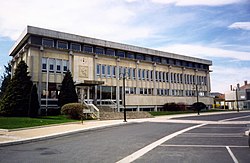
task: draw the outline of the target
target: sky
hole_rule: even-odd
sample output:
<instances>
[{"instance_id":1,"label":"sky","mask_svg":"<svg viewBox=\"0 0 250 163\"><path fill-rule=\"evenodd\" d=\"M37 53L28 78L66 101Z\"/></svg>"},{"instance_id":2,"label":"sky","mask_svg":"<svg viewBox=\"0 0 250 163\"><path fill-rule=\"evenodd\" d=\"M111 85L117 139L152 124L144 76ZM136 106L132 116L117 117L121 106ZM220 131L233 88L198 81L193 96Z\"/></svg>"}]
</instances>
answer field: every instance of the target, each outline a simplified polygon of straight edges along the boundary
<instances>
[{"instance_id":1,"label":"sky","mask_svg":"<svg viewBox=\"0 0 250 163\"><path fill-rule=\"evenodd\" d=\"M250 0L90 0L44 0L40 1L34 0L1 0L0 11L0 75L4 72L4 67L11 58L8 53L10 49L27 25L55 30L122 43L150 48L178 54L212 60L213 64L210 68L212 70L211 75L211 80L212 92L219 92L223 93L229 91L230 85L236 86L237 83L243 84L246 79L250 84Z\"/></svg>"}]
</instances>

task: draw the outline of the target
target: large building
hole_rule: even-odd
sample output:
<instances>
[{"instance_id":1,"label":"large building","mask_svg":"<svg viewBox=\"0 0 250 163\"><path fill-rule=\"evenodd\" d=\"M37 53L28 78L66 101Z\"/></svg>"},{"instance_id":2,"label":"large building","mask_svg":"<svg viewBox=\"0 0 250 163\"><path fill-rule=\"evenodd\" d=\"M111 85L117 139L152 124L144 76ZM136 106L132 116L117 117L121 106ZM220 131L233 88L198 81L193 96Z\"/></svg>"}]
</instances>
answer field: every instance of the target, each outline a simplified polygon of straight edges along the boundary
<instances>
[{"instance_id":1,"label":"large building","mask_svg":"<svg viewBox=\"0 0 250 163\"><path fill-rule=\"evenodd\" d=\"M213 100L209 97L210 91L210 74L209 67L213 63L208 60L181 55L165 52L129 45L87 37L35 27L28 26L26 28L10 51L10 56L13 57L12 64L14 70L19 61L23 60L27 63L32 80L38 87L39 99L42 107L47 106L56 106L61 83L65 73L68 69L72 72L76 87L79 96L79 100L94 104L98 106L105 105L112 105L118 111L123 110L124 100L128 110L155 110L165 104L170 102L192 104L198 100L208 105L212 104ZM125 76L125 93L123 90L123 77Z\"/></svg>"}]
</instances>

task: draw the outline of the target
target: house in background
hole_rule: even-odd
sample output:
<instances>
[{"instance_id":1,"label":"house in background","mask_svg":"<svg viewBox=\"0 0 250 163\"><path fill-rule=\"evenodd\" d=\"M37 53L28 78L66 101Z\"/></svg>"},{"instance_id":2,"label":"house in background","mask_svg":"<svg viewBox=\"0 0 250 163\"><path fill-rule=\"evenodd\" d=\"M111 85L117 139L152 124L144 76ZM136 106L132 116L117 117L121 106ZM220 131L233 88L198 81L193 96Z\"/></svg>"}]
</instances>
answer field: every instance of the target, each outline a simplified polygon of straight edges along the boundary
<instances>
[{"instance_id":1,"label":"house in background","mask_svg":"<svg viewBox=\"0 0 250 163\"><path fill-rule=\"evenodd\" d=\"M212 96L214 100L213 107L214 108L228 109L228 108L225 103L225 94L224 94L217 92L212 92L210 95Z\"/></svg>"},{"instance_id":2,"label":"house in background","mask_svg":"<svg viewBox=\"0 0 250 163\"><path fill-rule=\"evenodd\" d=\"M225 95L225 99L226 105L230 108L228 109L236 110L238 107L241 110L245 110L250 109L250 84L247 83L247 81L245 81L243 86L239 86L241 85L239 84L238 83L236 87L230 86L230 91L226 92Z\"/></svg>"}]
</instances>

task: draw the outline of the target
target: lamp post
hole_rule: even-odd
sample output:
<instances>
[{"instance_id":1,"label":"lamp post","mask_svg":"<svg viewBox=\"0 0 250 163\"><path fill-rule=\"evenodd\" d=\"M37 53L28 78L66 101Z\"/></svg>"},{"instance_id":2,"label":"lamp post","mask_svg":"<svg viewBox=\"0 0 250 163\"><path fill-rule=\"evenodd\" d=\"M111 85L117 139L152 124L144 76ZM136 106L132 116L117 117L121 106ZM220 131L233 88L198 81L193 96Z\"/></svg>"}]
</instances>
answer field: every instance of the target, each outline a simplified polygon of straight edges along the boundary
<instances>
[{"instance_id":1,"label":"lamp post","mask_svg":"<svg viewBox=\"0 0 250 163\"><path fill-rule=\"evenodd\" d=\"M122 73L121 74L120 72L119 77L122 77L123 81L123 101L124 111L123 109L124 113L124 122L127 122L126 117L126 99L125 84L126 76L126 72Z\"/></svg>"},{"instance_id":2,"label":"lamp post","mask_svg":"<svg viewBox=\"0 0 250 163\"><path fill-rule=\"evenodd\" d=\"M198 102L199 102L199 90L202 89L201 84L200 87L198 87L198 83L195 83L195 85L193 88L196 91L196 102L197 102L197 105L196 106L197 108L196 109L197 109L197 114L200 115L200 110L198 105ZM202 83L201 83L202 84Z\"/></svg>"},{"instance_id":3,"label":"lamp post","mask_svg":"<svg viewBox=\"0 0 250 163\"><path fill-rule=\"evenodd\" d=\"M236 101L237 112L239 112L238 98L238 92L239 88L238 83L237 86L232 90L235 91Z\"/></svg>"}]
</instances>

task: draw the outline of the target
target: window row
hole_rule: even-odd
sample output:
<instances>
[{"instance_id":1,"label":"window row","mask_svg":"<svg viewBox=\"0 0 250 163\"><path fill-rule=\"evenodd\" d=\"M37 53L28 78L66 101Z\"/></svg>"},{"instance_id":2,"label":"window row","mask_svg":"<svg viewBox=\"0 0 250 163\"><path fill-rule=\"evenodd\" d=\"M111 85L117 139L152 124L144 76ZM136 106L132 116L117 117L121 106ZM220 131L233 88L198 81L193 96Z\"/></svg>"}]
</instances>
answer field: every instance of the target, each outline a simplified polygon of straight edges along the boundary
<instances>
[{"instance_id":1,"label":"window row","mask_svg":"<svg viewBox=\"0 0 250 163\"><path fill-rule=\"evenodd\" d=\"M171 65L188 67L189 68L195 68L208 70L209 66L207 65L193 62L175 59L156 56L151 55L124 51L122 50L118 50L110 48L106 48L97 46L90 45L77 43L69 43L66 41L58 40L56 41L52 39L48 38L42 38L42 45L45 47L54 47L60 49L68 49L76 51L81 51L89 53L101 54L111 56L115 56L123 58L127 58L141 60L158 63Z\"/></svg>"},{"instance_id":2,"label":"window row","mask_svg":"<svg viewBox=\"0 0 250 163\"><path fill-rule=\"evenodd\" d=\"M48 72L46 71L59 73L64 72L66 72L68 69L69 65L69 61L67 60L58 59L50 58L42 58L42 72Z\"/></svg>"},{"instance_id":3,"label":"window row","mask_svg":"<svg viewBox=\"0 0 250 163\"><path fill-rule=\"evenodd\" d=\"M117 66L105 65L97 64L96 67L96 75L99 77L115 78L124 77L124 76L129 79L134 79L152 81L155 79L155 81L160 82L182 83L187 84L192 84L207 85L207 78L204 76L197 76L189 74L171 73L167 72L157 71L142 69L130 68L124 67L120 67L117 70Z\"/></svg>"}]
</instances>

